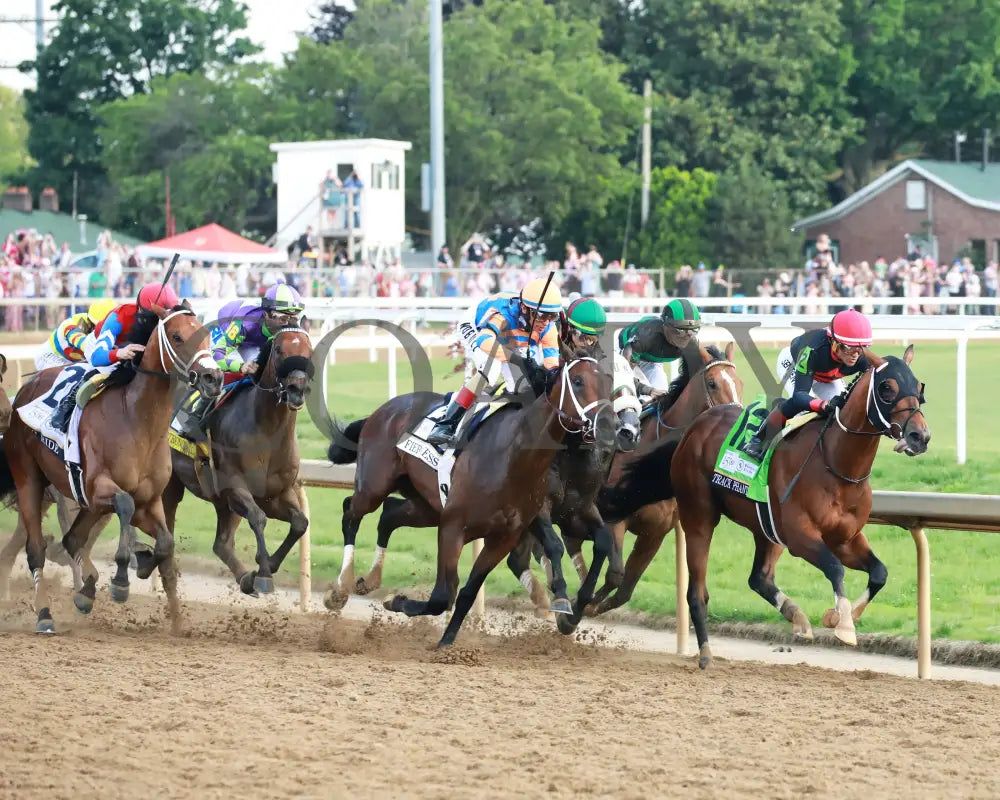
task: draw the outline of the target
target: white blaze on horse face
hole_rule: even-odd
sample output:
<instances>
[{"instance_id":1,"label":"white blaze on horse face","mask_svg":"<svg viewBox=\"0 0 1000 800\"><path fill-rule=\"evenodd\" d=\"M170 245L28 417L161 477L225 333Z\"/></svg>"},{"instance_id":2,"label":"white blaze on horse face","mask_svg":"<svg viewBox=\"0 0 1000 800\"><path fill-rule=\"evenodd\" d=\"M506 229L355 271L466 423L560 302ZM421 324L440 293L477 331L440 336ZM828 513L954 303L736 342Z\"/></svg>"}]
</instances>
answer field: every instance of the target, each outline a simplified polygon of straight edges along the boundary
<instances>
[{"instance_id":1,"label":"white blaze on horse face","mask_svg":"<svg viewBox=\"0 0 1000 800\"><path fill-rule=\"evenodd\" d=\"M721 373L723 379L726 383L730 390L731 399L730 403L737 405L741 405L735 381L732 376L723 370Z\"/></svg>"},{"instance_id":2,"label":"white blaze on horse face","mask_svg":"<svg viewBox=\"0 0 1000 800\"><path fill-rule=\"evenodd\" d=\"M201 367L207 370L219 368L216 362L208 353L200 358L198 362Z\"/></svg>"}]
</instances>

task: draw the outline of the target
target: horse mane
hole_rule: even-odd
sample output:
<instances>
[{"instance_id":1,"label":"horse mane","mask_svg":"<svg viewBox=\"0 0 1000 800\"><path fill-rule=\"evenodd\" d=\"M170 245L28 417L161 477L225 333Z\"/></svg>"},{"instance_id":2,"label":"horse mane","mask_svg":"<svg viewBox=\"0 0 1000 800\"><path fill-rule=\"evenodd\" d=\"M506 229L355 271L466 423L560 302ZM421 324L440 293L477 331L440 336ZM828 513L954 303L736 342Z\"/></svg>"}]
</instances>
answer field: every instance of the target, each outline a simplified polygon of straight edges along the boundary
<instances>
[{"instance_id":1,"label":"horse mane","mask_svg":"<svg viewBox=\"0 0 1000 800\"><path fill-rule=\"evenodd\" d=\"M690 381L690 376L686 362L682 357L677 378L670 382L668 389L664 396L660 400L660 405L664 410L670 408L679 398Z\"/></svg>"},{"instance_id":2,"label":"horse mane","mask_svg":"<svg viewBox=\"0 0 1000 800\"><path fill-rule=\"evenodd\" d=\"M161 319L151 310L139 310L136 315L134 324L126 337L126 344L135 344L148 345ZM118 388L128 386L138 373L137 369L142 357L141 353L137 358L123 363L111 372L104 383L106 389ZM169 312L184 311L190 311L186 307L179 305L173 307Z\"/></svg>"}]
</instances>

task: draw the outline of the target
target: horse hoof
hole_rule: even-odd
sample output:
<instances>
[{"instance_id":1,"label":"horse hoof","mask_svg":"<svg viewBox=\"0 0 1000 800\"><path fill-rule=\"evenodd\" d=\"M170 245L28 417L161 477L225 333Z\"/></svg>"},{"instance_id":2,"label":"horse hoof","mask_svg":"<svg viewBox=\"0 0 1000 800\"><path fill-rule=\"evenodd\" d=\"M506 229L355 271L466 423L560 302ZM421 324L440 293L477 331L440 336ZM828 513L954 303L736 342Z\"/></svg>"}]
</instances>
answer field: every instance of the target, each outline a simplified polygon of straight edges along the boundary
<instances>
[{"instance_id":1,"label":"horse hoof","mask_svg":"<svg viewBox=\"0 0 1000 800\"><path fill-rule=\"evenodd\" d=\"M822 623L825 628L836 628L840 623L840 613L835 609L830 608L825 611L822 618Z\"/></svg>"},{"instance_id":2,"label":"horse hoof","mask_svg":"<svg viewBox=\"0 0 1000 800\"><path fill-rule=\"evenodd\" d=\"M55 634L55 626L48 609L44 608L39 613L35 628L35 632L39 634Z\"/></svg>"},{"instance_id":3,"label":"horse hoof","mask_svg":"<svg viewBox=\"0 0 1000 800\"><path fill-rule=\"evenodd\" d=\"M369 588L364 577L358 577L355 582L354 593L358 595L365 595L374 590L375 587Z\"/></svg>"},{"instance_id":4,"label":"horse hoof","mask_svg":"<svg viewBox=\"0 0 1000 800\"><path fill-rule=\"evenodd\" d=\"M386 610L398 613L403 611L402 610L403 603L408 599L405 595L396 595L383 601L383 606Z\"/></svg>"},{"instance_id":5,"label":"horse hoof","mask_svg":"<svg viewBox=\"0 0 1000 800\"><path fill-rule=\"evenodd\" d=\"M572 635L577 630L578 623L574 623L568 615L562 614L556 615L556 622L559 632L564 635Z\"/></svg>"},{"instance_id":6,"label":"horse hoof","mask_svg":"<svg viewBox=\"0 0 1000 800\"><path fill-rule=\"evenodd\" d=\"M274 592L274 581L272 576L258 576L253 577L253 587L255 591L264 594L270 594Z\"/></svg>"},{"instance_id":7,"label":"horse hoof","mask_svg":"<svg viewBox=\"0 0 1000 800\"><path fill-rule=\"evenodd\" d=\"M566 598L555 598L550 605L550 610L555 614L572 614L572 603Z\"/></svg>"},{"instance_id":8,"label":"horse hoof","mask_svg":"<svg viewBox=\"0 0 1000 800\"><path fill-rule=\"evenodd\" d=\"M712 660L712 653L709 645L706 644L700 648L698 665L701 670L705 670L710 664Z\"/></svg>"},{"instance_id":9,"label":"horse hoof","mask_svg":"<svg viewBox=\"0 0 1000 800\"><path fill-rule=\"evenodd\" d=\"M324 594L323 601L325 608L332 612L340 612L348 600L348 596L339 592L336 587L332 587Z\"/></svg>"},{"instance_id":10,"label":"horse hoof","mask_svg":"<svg viewBox=\"0 0 1000 800\"><path fill-rule=\"evenodd\" d=\"M129 599L130 588L128 584L118 585L113 582L110 585L110 595L112 600L117 603L124 603Z\"/></svg>"},{"instance_id":11,"label":"horse hoof","mask_svg":"<svg viewBox=\"0 0 1000 800\"><path fill-rule=\"evenodd\" d=\"M857 640L856 631L853 627L837 626L834 630L834 634L838 640L849 646L857 646Z\"/></svg>"},{"instance_id":12,"label":"horse hoof","mask_svg":"<svg viewBox=\"0 0 1000 800\"><path fill-rule=\"evenodd\" d=\"M135 571L137 576L141 579L146 579L150 577L157 565L153 552L150 550L137 550L134 554L137 565Z\"/></svg>"},{"instance_id":13,"label":"horse hoof","mask_svg":"<svg viewBox=\"0 0 1000 800\"><path fill-rule=\"evenodd\" d=\"M600 613L600 608L598 604L593 603L586 606L584 610L584 615L588 617L597 617Z\"/></svg>"},{"instance_id":14,"label":"horse hoof","mask_svg":"<svg viewBox=\"0 0 1000 800\"><path fill-rule=\"evenodd\" d=\"M793 616L792 623L793 635L804 640L810 641L814 638L812 628L807 616L799 608Z\"/></svg>"},{"instance_id":15,"label":"horse hoof","mask_svg":"<svg viewBox=\"0 0 1000 800\"><path fill-rule=\"evenodd\" d=\"M80 592L74 594L74 605L79 613L87 615L91 613L93 608L94 602L92 598L88 597Z\"/></svg>"}]
</instances>

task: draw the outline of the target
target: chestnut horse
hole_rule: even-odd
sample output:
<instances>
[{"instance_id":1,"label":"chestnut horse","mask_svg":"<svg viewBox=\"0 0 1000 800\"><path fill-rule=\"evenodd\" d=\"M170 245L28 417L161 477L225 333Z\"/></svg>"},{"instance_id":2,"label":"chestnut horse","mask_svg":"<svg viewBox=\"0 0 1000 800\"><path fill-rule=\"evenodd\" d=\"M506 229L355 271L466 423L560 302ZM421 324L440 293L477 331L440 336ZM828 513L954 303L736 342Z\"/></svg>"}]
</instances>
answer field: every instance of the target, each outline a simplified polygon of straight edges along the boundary
<instances>
[{"instance_id":1,"label":"chestnut horse","mask_svg":"<svg viewBox=\"0 0 1000 800\"><path fill-rule=\"evenodd\" d=\"M173 531L177 507L186 490L214 505L217 516L217 531L213 551L228 566L245 594L274 592L273 574L308 527L308 520L300 507L297 488L299 455L296 427L297 412L303 407L314 369L310 336L303 328L296 325L279 328L269 342L265 343L256 359L260 366L251 387L239 386L232 389L233 394L208 420L217 483L214 492L207 497L196 472L193 458L171 449L173 473L162 498L168 526ZM256 538L258 571L247 571L234 552L234 535L241 518L247 519ZM263 533L268 517L290 523L289 533L273 556L268 556Z\"/></svg>"},{"instance_id":2,"label":"chestnut horse","mask_svg":"<svg viewBox=\"0 0 1000 800\"><path fill-rule=\"evenodd\" d=\"M75 583L80 584L82 568L79 553L95 523L113 508L121 523L120 544L115 558L118 570L111 584L127 591L130 527L133 523L156 540L153 552L139 552L138 577L148 577L158 566L168 599L170 613L175 629L180 622L173 537L166 523L160 496L171 475L167 432L173 410L172 397L173 379L179 377L209 396L218 396L223 378L208 350L208 332L186 305L169 310L154 306L151 311L139 313L129 341L147 342L139 364L123 363L108 376L105 390L91 401L82 414L79 430L84 489L90 504L81 510L63 538L63 544L72 561ZM0 472L0 497L16 493L20 518L27 530L27 562L35 583L36 632L54 633L44 576L45 546L41 528L43 492L50 483L64 495L72 495L65 464L45 446L16 413L4 438ZM43 395L62 371L58 367L39 372L19 390L14 403L15 410ZM90 613L96 594L96 575L88 574L73 599L81 613Z\"/></svg>"},{"instance_id":3,"label":"chestnut horse","mask_svg":"<svg viewBox=\"0 0 1000 800\"><path fill-rule=\"evenodd\" d=\"M869 477L882 435L898 441L894 451L915 455L926 452L931 435L922 411L923 388L909 368L914 352L910 344L902 359L866 353L871 365L837 400L833 414L805 423L792 437L779 440L773 451L769 475L770 510L778 543L768 538L760 524L755 503L740 494L711 484L718 454L740 412L734 405L710 409L695 420L679 443L668 442L632 464L617 487L604 493L602 506L612 518L621 518L647 502L677 496L681 521L687 537L687 559L690 576L688 602L700 649L699 666L704 669L712 660L707 631L707 562L713 532L723 514L754 534L756 550L748 584L787 618L798 636L813 637L808 617L774 583L775 564L784 548L819 568L833 585L836 606L825 613L822 620L844 644L856 645L855 622L886 582L887 568L873 553L862 530L871 510L872 494ZM844 567L868 572L868 586L853 607L844 594Z\"/></svg>"},{"instance_id":4,"label":"chestnut horse","mask_svg":"<svg viewBox=\"0 0 1000 800\"><path fill-rule=\"evenodd\" d=\"M563 353L563 367L546 375L546 385L538 398L523 407L502 410L486 421L457 460L446 506L440 507L436 474L419 460L392 447L398 463L421 496L439 510L437 578L429 599L422 602L398 595L384 602L387 609L413 616L441 614L455 603L454 612L438 646L450 646L488 573L513 549L541 508L547 494L549 470L567 433L593 434L597 428L597 418L610 403L611 379L584 350L573 354ZM483 537L485 545L474 564L466 584L458 594L458 560L465 543ZM596 564L575 603L572 616L579 619L594 590L600 565ZM358 472L372 451L362 451ZM379 453L378 463L385 464L391 454Z\"/></svg>"}]
</instances>

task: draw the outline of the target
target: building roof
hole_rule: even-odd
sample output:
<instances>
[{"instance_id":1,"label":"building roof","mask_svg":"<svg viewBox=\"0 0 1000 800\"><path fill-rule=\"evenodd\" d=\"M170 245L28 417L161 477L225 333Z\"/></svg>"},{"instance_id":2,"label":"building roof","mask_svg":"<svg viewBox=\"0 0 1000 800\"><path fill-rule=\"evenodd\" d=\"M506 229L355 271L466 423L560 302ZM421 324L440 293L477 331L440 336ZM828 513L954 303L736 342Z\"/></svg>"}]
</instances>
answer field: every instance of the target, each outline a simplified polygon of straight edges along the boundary
<instances>
[{"instance_id":1,"label":"building roof","mask_svg":"<svg viewBox=\"0 0 1000 800\"><path fill-rule=\"evenodd\" d=\"M1000 211L1000 163L988 163L984 170L980 162L955 162L920 159L907 159L885 173L832 208L795 222L792 229L798 230L837 220L847 215L886 189L903 179L911 171L931 182L970 205L989 210Z\"/></svg>"},{"instance_id":2,"label":"building roof","mask_svg":"<svg viewBox=\"0 0 1000 800\"><path fill-rule=\"evenodd\" d=\"M275 153L316 150L354 150L368 148L382 148L408 151L412 149L412 143L408 141L376 138L364 138L360 139L350 139L271 143L268 148Z\"/></svg>"},{"instance_id":3,"label":"building roof","mask_svg":"<svg viewBox=\"0 0 1000 800\"><path fill-rule=\"evenodd\" d=\"M77 253L95 249L98 235L106 228L94 220L82 221L86 239L81 242L81 221L76 220L69 214L38 210L27 212L0 208L0 239L9 233L24 229L34 229L43 235L51 232L58 245L68 242L72 251ZM132 246L139 244L142 240L116 231L111 231L114 240L125 245Z\"/></svg>"},{"instance_id":4,"label":"building roof","mask_svg":"<svg viewBox=\"0 0 1000 800\"><path fill-rule=\"evenodd\" d=\"M287 255L259 243L240 236L215 223L203 226L177 235L139 246L136 251L144 258L170 258L176 253L185 259L225 263L282 263L287 261Z\"/></svg>"}]
</instances>

